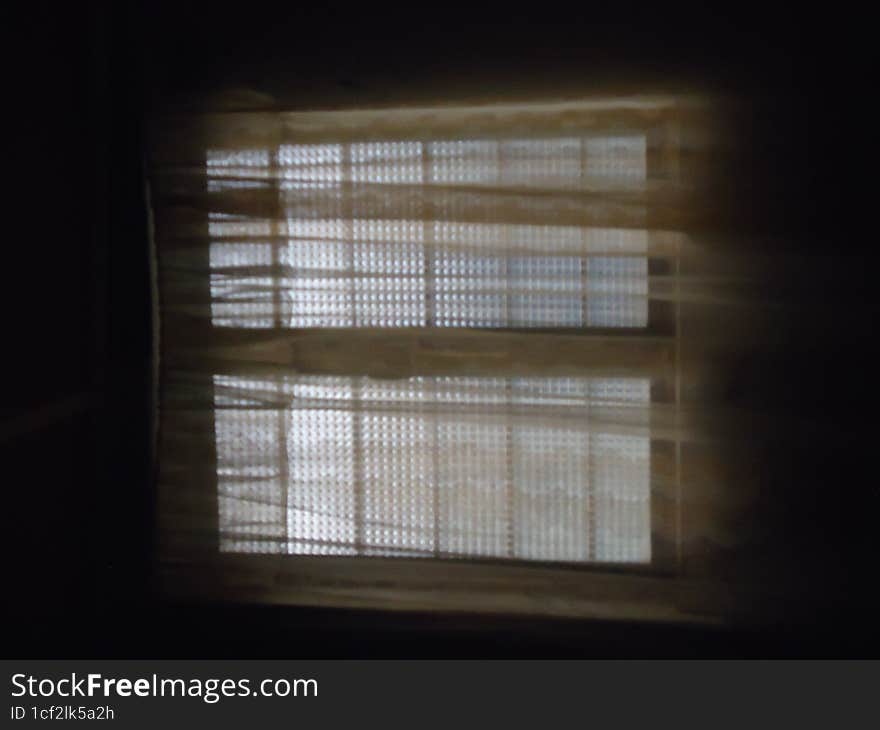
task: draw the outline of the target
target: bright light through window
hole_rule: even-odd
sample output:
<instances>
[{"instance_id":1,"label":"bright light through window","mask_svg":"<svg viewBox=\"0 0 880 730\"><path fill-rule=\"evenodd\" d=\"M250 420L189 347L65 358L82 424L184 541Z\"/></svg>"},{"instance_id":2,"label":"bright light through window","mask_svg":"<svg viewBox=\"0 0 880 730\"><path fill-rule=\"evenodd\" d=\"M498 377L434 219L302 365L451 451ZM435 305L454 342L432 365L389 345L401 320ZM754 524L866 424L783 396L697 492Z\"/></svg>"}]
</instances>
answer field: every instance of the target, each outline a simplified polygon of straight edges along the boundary
<instances>
[{"instance_id":1,"label":"bright light through window","mask_svg":"<svg viewBox=\"0 0 880 730\"><path fill-rule=\"evenodd\" d=\"M516 379L440 377L390 381L322 376L301 376L261 381L219 376L215 379L221 550L324 555L371 555L413 557L492 557L547 561L648 562L650 558L649 440L641 435L602 432L599 423L611 413L629 412L631 424L643 421L650 396L647 379L524 378ZM281 410L260 407L281 398L290 404Z\"/></svg>"},{"instance_id":2,"label":"bright light through window","mask_svg":"<svg viewBox=\"0 0 880 730\"><path fill-rule=\"evenodd\" d=\"M638 425L644 422L650 398L647 379L422 377L399 381L313 376L248 380L217 376L215 384L221 550L300 554L515 558L529 561L650 562L650 443ZM646 178L646 145L644 135L581 138L284 145L274 150L212 151L207 160L209 193L276 189L282 216L270 222L215 213L209 218L213 326L244 328L290 327L645 328L648 322L647 232L643 230L463 221L454 215L366 216L351 201L352 192L432 187L439 191L530 189L575 190L585 186L640 185ZM336 215L306 217L294 203L311 195L330 196ZM636 432L619 433L602 425L608 414L628 413ZM270 397L273 408L260 407Z\"/></svg>"}]
</instances>

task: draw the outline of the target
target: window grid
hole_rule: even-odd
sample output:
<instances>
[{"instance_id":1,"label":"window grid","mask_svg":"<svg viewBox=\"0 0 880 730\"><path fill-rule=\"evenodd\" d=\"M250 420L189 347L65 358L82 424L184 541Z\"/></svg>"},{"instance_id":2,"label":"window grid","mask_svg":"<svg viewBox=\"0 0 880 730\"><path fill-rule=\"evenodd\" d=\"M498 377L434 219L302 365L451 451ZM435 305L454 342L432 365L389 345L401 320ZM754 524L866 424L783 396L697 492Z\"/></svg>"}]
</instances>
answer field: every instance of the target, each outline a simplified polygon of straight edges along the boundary
<instances>
[{"instance_id":1,"label":"window grid","mask_svg":"<svg viewBox=\"0 0 880 730\"><path fill-rule=\"evenodd\" d=\"M212 322L219 327L435 327L647 327L648 319L647 231L641 230L465 223L448 220L386 220L357 217L346 203L347 191L362 186L499 186L576 189L586 181L592 185L634 184L647 179L645 135L584 138L283 145L273 154L258 150L209 152L207 168L209 190L221 191L242 185L265 185L277 177L282 211L290 194L302 204L303 196L334 190L339 201L338 218L310 219L299 217L295 205L282 225L211 215ZM273 237L276 255L267 262L260 236ZM581 248L585 255L559 256L558 251Z\"/></svg>"},{"instance_id":2,"label":"window grid","mask_svg":"<svg viewBox=\"0 0 880 730\"><path fill-rule=\"evenodd\" d=\"M592 432L587 425L591 403L646 404L650 399L647 380L417 378L390 384L359 378L278 378L270 384L215 377L221 550L236 552L282 552L291 554L474 557L583 562L643 563L651 560L649 437ZM577 139L366 143L280 146L273 154L258 150L209 153L207 172L210 192L276 185L286 220L262 221L212 213L209 218L212 322L219 327L646 327L648 323L647 232L643 230L472 223L445 220L456 201L451 197L443 220L433 220L425 201L414 206L412 220L360 218L349 194L357 187L403 185L533 187L573 191L585 185L633 185L648 177L644 135ZM336 195L335 217L305 218L298 214L313 193L327 212L326 192ZM539 414L536 407L555 403L584 419L579 428ZM291 397L290 407L249 410L247 399L268 389L273 399ZM471 408L465 412L443 410L456 403ZM244 402L229 402L229 393L244 394ZM489 419L475 404L491 410Z\"/></svg>"},{"instance_id":3,"label":"window grid","mask_svg":"<svg viewBox=\"0 0 880 730\"><path fill-rule=\"evenodd\" d=\"M650 562L650 449L648 437L595 432L588 427L590 406L641 408L649 401L648 382L642 379L420 377L398 382L323 376L282 377L275 382L215 376L221 551L320 555L362 555L408 557L502 558L539 561L641 563ZM254 407L280 397L289 399L288 407L271 409Z\"/></svg>"}]
</instances>

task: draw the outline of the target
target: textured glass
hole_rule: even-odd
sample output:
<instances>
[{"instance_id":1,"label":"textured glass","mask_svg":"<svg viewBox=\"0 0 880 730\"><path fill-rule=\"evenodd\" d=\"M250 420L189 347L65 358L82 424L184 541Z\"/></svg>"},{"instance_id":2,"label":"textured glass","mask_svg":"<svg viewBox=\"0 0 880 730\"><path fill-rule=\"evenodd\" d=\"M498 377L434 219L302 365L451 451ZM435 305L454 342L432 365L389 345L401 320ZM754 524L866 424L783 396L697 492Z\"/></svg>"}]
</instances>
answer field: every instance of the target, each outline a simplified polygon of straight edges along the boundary
<instances>
[{"instance_id":1,"label":"textured glass","mask_svg":"<svg viewBox=\"0 0 880 730\"><path fill-rule=\"evenodd\" d=\"M351 224L340 219L332 220L290 220L287 224L288 243L281 249L281 259L293 274L289 286L283 292L290 306L289 327L345 327L354 325L350 277L340 275L351 270L353 255L352 245L348 241Z\"/></svg>"},{"instance_id":2,"label":"textured glass","mask_svg":"<svg viewBox=\"0 0 880 730\"><path fill-rule=\"evenodd\" d=\"M589 138L584 141L585 151L584 159L587 174L601 178L634 181L643 181L646 177L646 138L640 135L619 136L606 136Z\"/></svg>"},{"instance_id":3,"label":"textured glass","mask_svg":"<svg viewBox=\"0 0 880 730\"><path fill-rule=\"evenodd\" d=\"M426 377L395 381L319 376L278 376L264 379L214 378L221 549L234 552L279 552L297 554L475 557L582 562L646 562L650 560L650 444L648 436L602 430L601 413L610 408L638 426L650 401L647 379ZM647 176L645 138L636 134L580 138L358 142L345 144L285 144L273 150L212 150L206 159L208 192L245 196L254 188L276 187L278 208L258 215L209 214L211 314L214 327L386 327L646 327L648 319L647 231L642 230L455 220L470 191L495 191L499 194L638 186ZM384 217L388 202L406 215Z\"/></svg>"},{"instance_id":4,"label":"textured glass","mask_svg":"<svg viewBox=\"0 0 880 730\"><path fill-rule=\"evenodd\" d=\"M273 280L268 274L272 261L272 248L269 242L248 241L238 242L231 238L212 243L210 250L211 275L210 279L212 320L215 326L258 328L272 326L277 308L273 295ZM210 224L214 230L229 231L232 235L259 236L266 231L259 225L226 219L212 214Z\"/></svg>"},{"instance_id":5,"label":"textured glass","mask_svg":"<svg viewBox=\"0 0 880 730\"><path fill-rule=\"evenodd\" d=\"M208 192L216 193L233 190L264 189L270 185L270 153L265 150L209 150L207 157L208 179Z\"/></svg>"},{"instance_id":6,"label":"textured glass","mask_svg":"<svg viewBox=\"0 0 880 730\"><path fill-rule=\"evenodd\" d=\"M278 376L267 380L216 376L215 396L221 550L236 552L282 552L291 554L480 557L546 561L634 563L650 561L650 449L648 436L608 433L591 421L591 411L602 408L633 412L628 420L637 423L649 401L649 385L646 379L422 377L389 381L323 376Z\"/></svg>"},{"instance_id":7,"label":"textured glass","mask_svg":"<svg viewBox=\"0 0 880 730\"><path fill-rule=\"evenodd\" d=\"M647 178L647 155L644 135L532 139L358 142L347 144L285 144L274 150L211 150L207 159L208 189L219 192L276 184L281 223L269 224L255 218L237 219L211 214L212 322L218 327L646 327L648 318L647 234L644 230L458 222L455 212L470 190L549 191L638 184ZM272 254L239 250L232 259L228 245L234 236L249 237L241 246L261 246L260 235L272 242ZM390 200L410 213L394 220L382 217ZM434 203L446 211L435 220L430 210Z\"/></svg>"},{"instance_id":8,"label":"textured glass","mask_svg":"<svg viewBox=\"0 0 880 730\"><path fill-rule=\"evenodd\" d=\"M312 145L282 145L278 152L278 162L280 170L283 190L324 189L337 185L342 182L342 145L314 144Z\"/></svg>"},{"instance_id":9,"label":"textured glass","mask_svg":"<svg viewBox=\"0 0 880 730\"><path fill-rule=\"evenodd\" d=\"M353 221L354 253L352 287L354 294L353 303L356 326L382 327L421 326L426 322L426 297L424 276L425 264L425 251L422 242L423 225L406 221L370 221Z\"/></svg>"}]
</instances>

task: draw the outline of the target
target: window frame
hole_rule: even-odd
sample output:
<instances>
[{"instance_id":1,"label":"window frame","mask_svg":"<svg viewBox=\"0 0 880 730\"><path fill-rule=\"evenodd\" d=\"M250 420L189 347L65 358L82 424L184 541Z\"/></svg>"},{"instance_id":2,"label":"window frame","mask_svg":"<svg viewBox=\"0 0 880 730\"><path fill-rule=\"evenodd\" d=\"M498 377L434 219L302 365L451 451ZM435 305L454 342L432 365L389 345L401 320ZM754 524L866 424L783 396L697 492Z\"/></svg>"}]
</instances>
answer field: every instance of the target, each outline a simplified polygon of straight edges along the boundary
<instances>
[{"instance_id":1,"label":"window frame","mask_svg":"<svg viewBox=\"0 0 880 730\"><path fill-rule=\"evenodd\" d=\"M629 565L528 562L493 559L388 558L368 556L236 555L208 549L162 570L164 587L171 596L235 596L235 600L331 606L354 606L388 609L531 613L602 618L640 618L677 621L715 621L712 597L695 598L696 587L681 572L681 445L674 435L650 438L652 560L649 565ZM656 349L656 367L650 374L650 402L674 405L677 414L681 404L680 305L650 297L657 280L678 289L679 254L659 259L647 255L649 284L648 325L644 328L481 328L484 337L528 338L536 351L546 337L557 344L565 340L587 345L590 337L619 339L621 353L649 345ZM648 140L647 178L679 179L678 129L674 118L664 117L644 127ZM204 453L213 453L213 465L206 459L200 484L208 484L213 476L216 507L216 449L212 413L187 416L204 437ZM333 332L299 330L300 352L313 351L316 343L339 337L375 337L375 332L337 329ZM454 330L441 333L409 330L380 333L385 340L466 339L468 334ZM222 345L224 333L212 325L209 331L194 334L193 340ZM162 338L162 361L173 366L176 357L174 338ZM303 372L333 373L333 366L314 360L300 363ZM272 330L251 331L252 341L271 343L276 333ZM680 242L668 244L663 231L648 230L649 239L661 245L680 246ZM199 516L209 530L218 513ZM205 279L206 294L210 297L210 283Z\"/></svg>"}]
</instances>

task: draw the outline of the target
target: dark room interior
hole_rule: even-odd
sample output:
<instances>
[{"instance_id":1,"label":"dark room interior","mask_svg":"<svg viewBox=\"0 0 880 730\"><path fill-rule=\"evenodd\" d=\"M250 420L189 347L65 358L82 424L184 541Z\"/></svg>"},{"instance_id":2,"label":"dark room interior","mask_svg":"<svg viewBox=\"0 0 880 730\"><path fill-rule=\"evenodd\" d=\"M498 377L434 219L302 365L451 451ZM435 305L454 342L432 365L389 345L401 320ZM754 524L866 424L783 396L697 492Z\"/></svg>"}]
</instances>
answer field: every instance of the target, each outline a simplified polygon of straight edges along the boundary
<instances>
[{"instance_id":1,"label":"dark room interior","mask_svg":"<svg viewBox=\"0 0 880 730\"><path fill-rule=\"evenodd\" d=\"M8 352L16 354L1 429L12 501L5 510L11 536L7 654L26 657L143 658L574 658L865 657L877 654L876 603L870 587L875 573L877 480L871 461L877 397L869 378L874 364L869 274L874 257L869 208L858 202L869 151L858 130L865 113L852 108L867 70L831 48L827 39L858 49L855 27L837 34L838 21L781 11L622 11L615 17L594 5L519 13L393 5L361 9L206 5L194 3L141 2L29 7L7 27L16 38L10 66L24 68L14 87L13 176L16 200L9 213L22 227L7 240L24 265L7 269L15 291ZM732 153L719 162L713 191L725 228L757 248L770 239L792 267L770 271L760 284L796 303L774 319L772 345L745 349L726 361L717 386L731 405L758 412L780 428L799 423L784 449L761 441L740 466L758 500L752 523L733 526L764 535L743 557L750 578L772 583L780 573L778 608L768 620L723 626L506 614L284 605L171 598L157 588L158 497L154 415L158 396L147 147L151 118L233 87L255 90L298 110L418 105L439 98L490 103L513 92L523 98L566 97L608 88L626 94L658 86L733 99L725 123ZM739 580L739 563L712 565L722 586Z\"/></svg>"}]
</instances>

